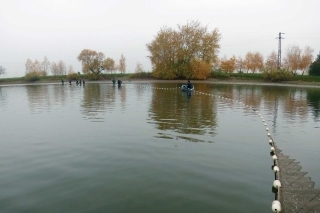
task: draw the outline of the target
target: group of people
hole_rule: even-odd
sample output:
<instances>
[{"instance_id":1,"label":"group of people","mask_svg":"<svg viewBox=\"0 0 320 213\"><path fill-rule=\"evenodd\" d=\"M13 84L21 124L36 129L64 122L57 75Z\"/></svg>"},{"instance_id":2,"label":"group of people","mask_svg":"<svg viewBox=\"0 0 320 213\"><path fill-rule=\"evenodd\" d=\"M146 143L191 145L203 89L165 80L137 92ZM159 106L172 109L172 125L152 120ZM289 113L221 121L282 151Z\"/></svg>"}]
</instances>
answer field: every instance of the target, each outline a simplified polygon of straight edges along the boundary
<instances>
[{"instance_id":1,"label":"group of people","mask_svg":"<svg viewBox=\"0 0 320 213\"><path fill-rule=\"evenodd\" d=\"M113 85L116 85L117 82L118 86L121 86L122 82L119 78L116 82L115 78L113 78L112 81Z\"/></svg>"},{"instance_id":2,"label":"group of people","mask_svg":"<svg viewBox=\"0 0 320 213\"><path fill-rule=\"evenodd\" d=\"M79 83L81 87L82 84L85 85L85 80L83 79L78 79L80 80L76 79L76 85L79 85ZM73 84L72 83L72 81L70 78L69 80L69 85ZM64 79L61 79L62 84L64 84Z\"/></svg>"}]
</instances>

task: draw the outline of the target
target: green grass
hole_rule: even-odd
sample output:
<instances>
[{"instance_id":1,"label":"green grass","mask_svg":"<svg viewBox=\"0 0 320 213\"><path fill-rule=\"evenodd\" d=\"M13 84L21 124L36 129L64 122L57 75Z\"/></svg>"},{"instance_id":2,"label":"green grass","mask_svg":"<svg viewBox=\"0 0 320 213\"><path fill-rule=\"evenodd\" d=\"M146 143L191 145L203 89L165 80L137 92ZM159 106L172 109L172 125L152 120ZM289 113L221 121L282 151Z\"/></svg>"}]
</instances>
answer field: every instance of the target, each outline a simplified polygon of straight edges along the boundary
<instances>
[{"instance_id":1,"label":"green grass","mask_svg":"<svg viewBox=\"0 0 320 213\"><path fill-rule=\"evenodd\" d=\"M221 79L226 80L230 79L243 80L261 81L265 81L262 73L226 73L219 71L215 71L211 73L211 77L215 79ZM122 74L118 73L110 74L101 74L97 80L112 80L113 78L118 79L156 79L152 76L152 72L143 72L141 73L130 73ZM308 82L320 82L320 76L298 75L290 77L289 81ZM61 82L61 79L64 79L66 82L67 76L65 75L61 75L59 76L40 76L36 82ZM17 77L15 78L0 78L0 84L13 83L27 83L31 82L25 77ZM77 75L83 79L90 80L87 75Z\"/></svg>"},{"instance_id":2,"label":"green grass","mask_svg":"<svg viewBox=\"0 0 320 213\"><path fill-rule=\"evenodd\" d=\"M300 75L296 75L292 77L292 80L297 81L312 82L320 82L320 76L316 76L302 75L304 76Z\"/></svg>"},{"instance_id":3,"label":"green grass","mask_svg":"<svg viewBox=\"0 0 320 213\"><path fill-rule=\"evenodd\" d=\"M232 77L243 80L263 80L263 74L261 73L232 73L231 72L230 77Z\"/></svg>"}]
</instances>

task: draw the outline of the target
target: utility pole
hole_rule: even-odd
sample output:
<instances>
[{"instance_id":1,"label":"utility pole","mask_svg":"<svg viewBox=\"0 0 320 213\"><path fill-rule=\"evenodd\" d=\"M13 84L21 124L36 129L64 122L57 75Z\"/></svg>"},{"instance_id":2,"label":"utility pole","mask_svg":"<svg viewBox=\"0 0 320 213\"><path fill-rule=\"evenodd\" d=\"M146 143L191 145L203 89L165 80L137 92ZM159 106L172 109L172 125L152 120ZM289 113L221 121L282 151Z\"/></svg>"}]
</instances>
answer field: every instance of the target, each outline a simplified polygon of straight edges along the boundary
<instances>
[{"instance_id":1,"label":"utility pole","mask_svg":"<svg viewBox=\"0 0 320 213\"><path fill-rule=\"evenodd\" d=\"M281 34L285 34L280 32L279 33L279 37L276 38L279 39L278 46L278 56L277 67L279 71L281 67L281 39L285 39L282 37L281 38Z\"/></svg>"}]
</instances>

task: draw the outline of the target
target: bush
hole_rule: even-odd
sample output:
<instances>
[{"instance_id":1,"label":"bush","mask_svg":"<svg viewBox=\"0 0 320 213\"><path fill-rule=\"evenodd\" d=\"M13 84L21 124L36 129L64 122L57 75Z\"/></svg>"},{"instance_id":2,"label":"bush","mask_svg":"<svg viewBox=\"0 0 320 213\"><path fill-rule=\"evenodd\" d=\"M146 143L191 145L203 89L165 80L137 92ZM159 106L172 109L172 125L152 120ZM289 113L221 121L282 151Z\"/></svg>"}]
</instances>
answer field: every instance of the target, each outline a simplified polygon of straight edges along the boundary
<instances>
[{"instance_id":1,"label":"bush","mask_svg":"<svg viewBox=\"0 0 320 213\"><path fill-rule=\"evenodd\" d=\"M215 70L211 72L211 77L214 78L221 79L230 78L230 75L229 74L224 72L220 70Z\"/></svg>"},{"instance_id":2,"label":"bush","mask_svg":"<svg viewBox=\"0 0 320 213\"><path fill-rule=\"evenodd\" d=\"M263 79L266 80L274 82L285 81L293 80L292 79L292 73L287 70L272 70L270 71L264 71L263 75Z\"/></svg>"},{"instance_id":3,"label":"bush","mask_svg":"<svg viewBox=\"0 0 320 213\"><path fill-rule=\"evenodd\" d=\"M35 72L30 72L25 75L25 80L28 82L34 82L40 80L40 76L39 73Z\"/></svg>"},{"instance_id":4,"label":"bush","mask_svg":"<svg viewBox=\"0 0 320 213\"><path fill-rule=\"evenodd\" d=\"M320 53L317 57L317 58L309 67L309 75L314 76L320 76Z\"/></svg>"},{"instance_id":5,"label":"bush","mask_svg":"<svg viewBox=\"0 0 320 213\"><path fill-rule=\"evenodd\" d=\"M86 77L88 80L93 80L91 81L100 80L100 75L96 73L89 73L91 74L87 74Z\"/></svg>"},{"instance_id":6,"label":"bush","mask_svg":"<svg viewBox=\"0 0 320 213\"><path fill-rule=\"evenodd\" d=\"M130 78L155 78L152 76L152 72L137 72L139 73L135 73L131 75L130 74Z\"/></svg>"},{"instance_id":7,"label":"bush","mask_svg":"<svg viewBox=\"0 0 320 213\"><path fill-rule=\"evenodd\" d=\"M78 75L77 73L69 73L66 78L69 80L75 80L80 77Z\"/></svg>"}]
</instances>

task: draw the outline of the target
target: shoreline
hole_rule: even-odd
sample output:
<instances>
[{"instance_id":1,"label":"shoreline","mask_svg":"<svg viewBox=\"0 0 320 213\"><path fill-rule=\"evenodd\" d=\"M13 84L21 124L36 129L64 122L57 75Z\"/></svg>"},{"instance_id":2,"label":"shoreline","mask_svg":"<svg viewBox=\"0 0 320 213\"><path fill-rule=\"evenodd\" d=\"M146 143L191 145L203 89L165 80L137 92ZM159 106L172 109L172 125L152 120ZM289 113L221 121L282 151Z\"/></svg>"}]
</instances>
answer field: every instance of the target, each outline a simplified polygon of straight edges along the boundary
<instances>
[{"instance_id":1,"label":"shoreline","mask_svg":"<svg viewBox=\"0 0 320 213\"><path fill-rule=\"evenodd\" d=\"M256 80L250 80L231 78L233 79L222 80L224 79L218 79L196 80L191 80L192 83L198 83L221 84L225 84L246 85L270 86L288 86L301 87L316 88L320 88L320 82L293 81L279 82L267 82ZM123 84L134 83L145 83L149 82L152 83L156 82L163 83L169 82L176 83L182 83L180 84L186 83L186 80L169 80L147 79L131 79L124 77L122 77ZM26 82L19 81L15 82L0 82L0 86L4 86L33 85L59 84L61 84L61 82L60 81L48 80L42 80L44 81L39 81L30 83ZM86 83L106 83L111 84L113 83L109 80L102 80L92 81L86 80ZM66 85L70 84L67 82L65 82L65 86Z\"/></svg>"}]
</instances>

